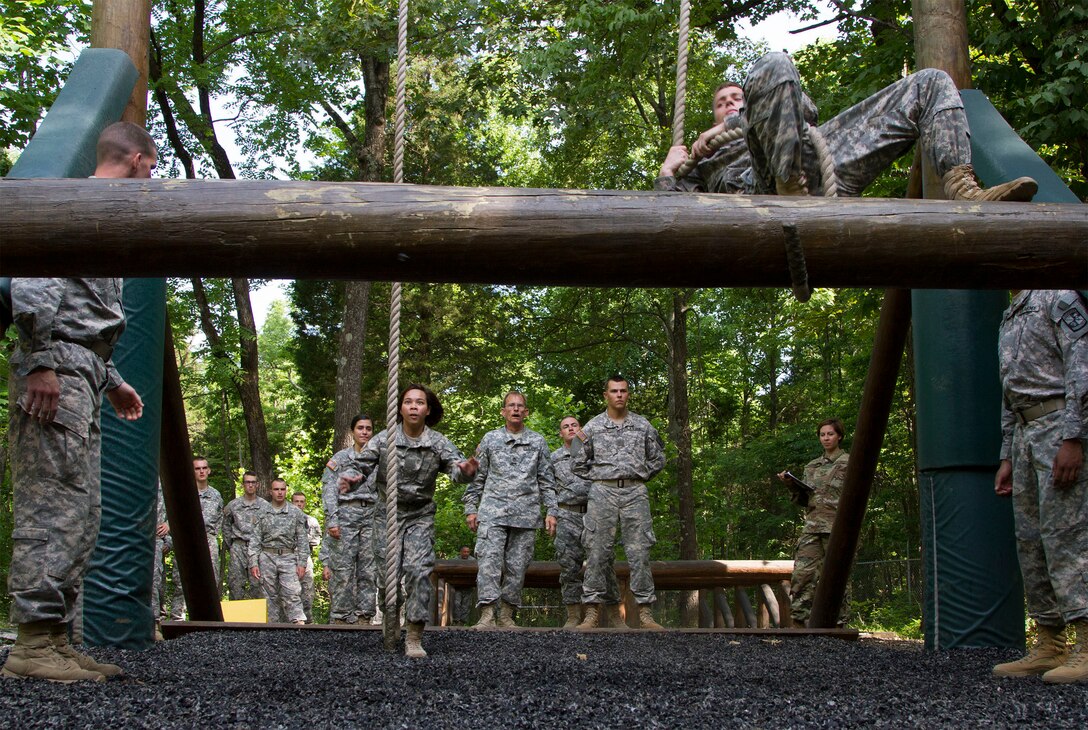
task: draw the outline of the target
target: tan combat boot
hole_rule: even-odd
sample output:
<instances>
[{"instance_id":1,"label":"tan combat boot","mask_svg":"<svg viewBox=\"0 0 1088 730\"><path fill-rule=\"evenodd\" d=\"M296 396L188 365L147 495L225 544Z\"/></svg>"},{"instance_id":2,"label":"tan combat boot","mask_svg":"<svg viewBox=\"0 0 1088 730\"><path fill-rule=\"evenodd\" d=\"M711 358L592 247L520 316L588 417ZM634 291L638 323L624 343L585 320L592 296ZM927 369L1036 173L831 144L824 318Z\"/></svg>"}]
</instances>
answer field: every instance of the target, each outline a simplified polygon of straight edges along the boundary
<instances>
[{"instance_id":1,"label":"tan combat boot","mask_svg":"<svg viewBox=\"0 0 1088 730\"><path fill-rule=\"evenodd\" d=\"M500 601L500 607L496 623L499 628L517 628L513 615L516 606L510 604L505 601Z\"/></svg>"},{"instance_id":2,"label":"tan combat boot","mask_svg":"<svg viewBox=\"0 0 1088 730\"><path fill-rule=\"evenodd\" d=\"M583 617L581 623L578 624L577 629L582 630L597 628L598 624L600 607L599 604L585 604Z\"/></svg>"},{"instance_id":3,"label":"tan combat boot","mask_svg":"<svg viewBox=\"0 0 1088 730\"><path fill-rule=\"evenodd\" d=\"M38 678L61 683L69 683L77 681L105 681L105 676L98 672L84 670L72 660L57 653L53 645L50 634L51 623L43 622L34 622L19 625L17 638L0 673L0 676L17 679Z\"/></svg>"},{"instance_id":4,"label":"tan combat boot","mask_svg":"<svg viewBox=\"0 0 1088 730\"><path fill-rule=\"evenodd\" d=\"M66 625L62 624L56 624L50 627L50 637L54 648L58 654L76 663L81 669L92 672L96 672L107 677L120 675L124 673L121 667L115 664L99 663L89 656L77 651L69 644Z\"/></svg>"},{"instance_id":5,"label":"tan combat boot","mask_svg":"<svg viewBox=\"0 0 1088 730\"><path fill-rule=\"evenodd\" d=\"M1046 672L1042 678L1044 682L1061 684L1070 683L1081 683L1088 682L1088 619L1081 619L1071 622L1076 631L1076 641L1072 650L1063 665Z\"/></svg>"},{"instance_id":6,"label":"tan combat boot","mask_svg":"<svg viewBox=\"0 0 1088 730\"><path fill-rule=\"evenodd\" d=\"M405 649L405 656L412 658L424 658L428 655L422 646L422 636L424 628L424 623L421 622L417 623L408 623L406 628Z\"/></svg>"},{"instance_id":7,"label":"tan combat boot","mask_svg":"<svg viewBox=\"0 0 1088 730\"><path fill-rule=\"evenodd\" d=\"M640 628L645 629L658 630L662 630L665 628L656 622L653 617L652 608L652 604L639 604L639 616Z\"/></svg>"},{"instance_id":8,"label":"tan combat boot","mask_svg":"<svg viewBox=\"0 0 1088 730\"><path fill-rule=\"evenodd\" d=\"M803 174L797 174L785 180L777 178L775 180L776 191L779 196L807 196L809 192L805 178Z\"/></svg>"},{"instance_id":9,"label":"tan combat boot","mask_svg":"<svg viewBox=\"0 0 1088 730\"><path fill-rule=\"evenodd\" d=\"M944 192L949 200L964 200L986 202L1030 202L1039 188L1037 182L1029 177L1023 177L989 188L981 188L971 164L957 165L943 175L942 180Z\"/></svg>"},{"instance_id":10,"label":"tan combat boot","mask_svg":"<svg viewBox=\"0 0 1088 730\"><path fill-rule=\"evenodd\" d=\"M495 608L494 604L486 604L481 609L480 618L473 628L478 629L492 629L497 628L495 617Z\"/></svg>"},{"instance_id":11,"label":"tan combat boot","mask_svg":"<svg viewBox=\"0 0 1088 730\"><path fill-rule=\"evenodd\" d=\"M162 633L161 627L161 623L156 622L154 626L154 641L159 642L164 641L164 637Z\"/></svg>"},{"instance_id":12,"label":"tan combat boot","mask_svg":"<svg viewBox=\"0 0 1088 730\"><path fill-rule=\"evenodd\" d=\"M566 604L566 621L561 628L565 630L569 630L577 628L582 618L582 604Z\"/></svg>"},{"instance_id":13,"label":"tan combat boot","mask_svg":"<svg viewBox=\"0 0 1088 730\"><path fill-rule=\"evenodd\" d=\"M1037 637L1035 643L1025 657L1015 661L996 665L993 669L994 676L1020 677L1043 674L1064 664L1067 656L1067 633L1065 627L1054 627L1037 624Z\"/></svg>"}]
</instances>

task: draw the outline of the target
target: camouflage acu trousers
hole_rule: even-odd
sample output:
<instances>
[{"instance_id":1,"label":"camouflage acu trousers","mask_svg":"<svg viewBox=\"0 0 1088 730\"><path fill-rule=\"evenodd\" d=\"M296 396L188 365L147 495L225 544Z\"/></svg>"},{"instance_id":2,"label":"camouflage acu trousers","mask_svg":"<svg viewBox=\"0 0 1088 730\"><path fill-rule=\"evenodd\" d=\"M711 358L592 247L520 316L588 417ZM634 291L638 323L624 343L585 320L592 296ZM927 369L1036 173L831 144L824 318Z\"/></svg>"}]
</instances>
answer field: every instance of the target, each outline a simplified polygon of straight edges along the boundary
<instances>
[{"instance_id":1,"label":"camouflage acu trousers","mask_svg":"<svg viewBox=\"0 0 1088 730\"><path fill-rule=\"evenodd\" d=\"M42 621L69 623L75 616L78 596L98 535L101 511L100 474L101 439L99 418L101 395L96 382L105 382L103 365L100 379L93 372L84 377L57 372L61 387L60 412L55 422L44 426L26 412L20 402L25 392L25 379L13 376L9 379L9 437L14 494L13 505L12 557L9 573L9 587L12 600L9 619L14 624ZM67 425L60 424L62 414Z\"/></svg>"},{"instance_id":2,"label":"camouflage acu trousers","mask_svg":"<svg viewBox=\"0 0 1088 730\"><path fill-rule=\"evenodd\" d=\"M1014 433L1012 458L1013 468L1013 508L1019 560L1026 592L1028 614L1042 625L1055 626L1088 617L1088 467L1082 466L1076 483L1067 489L1056 489L1053 484L1051 470L1062 439L1061 413L1057 412L1034 420L1023 426L1017 425ZM1083 449L1088 452L1088 443L1082 442Z\"/></svg>"},{"instance_id":3,"label":"camouflage acu trousers","mask_svg":"<svg viewBox=\"0 0 1088 730\"><path fill-rule=\"evenodd\" d=\"M804 627L808 621L814 596L824 562L829 533L802 533L797 545L794 557L794 567L791 579L790 597L791 601L791 619L797 627ZM850 605L850 593L848 587L837 622L844 626L849 617Z\"/></svg>"},{"instance_id":4,"label":"camouflage acu trousers","mask_svg":"<svg viewBox=\"0 0 1088 730\"><path fill-rule=\"evenodd\" d=\"M339 540L333 540L336 550L330 557L330 619L354 622L361 617L367 620L375 613L376 552L374 543L375 513L374 505L356 501L339 504L338 516L341 535Z\"/></svg>"},{"instance_id":5,"label":"camouflage acu trousers","mask_svg":"<svg viewBox=\"0 0 1088 730\"><path fill-rule=\"evenodd\" d=\"M503 601L515 606L521 606L521 594L527 567L532 559L536 534L536 528L521 528L498 525L481 525L478 529L475 553L478 561L477 584L478 605L494 604L501 597Z\"/></svg>"},{"instance_id":6,"label":"camouflage acu trousers","mask_svg":"<svg viewBox=\"0 0 1088 730\"><path fill-rule=\"evenodd\" d=\"M403 600L404 620L409 623L425 623L431 620L434 590L430 580L435 561L435 529L434 524L435 504L431 502L417 509L398 509L398 532L400 547L400 584L404 594ZM386 556L383 548L379 565L379 580L380 592L384 597ZM383 544L378 539L375 544Z\"/></svg>"},{"instance_id":7,"label":"camouflage acu trousers","mask_svg":"<svg viewBox=\"0 0 1088 730\"><path fill-rule=\"evenodd\" d=\"M312 556L307 558L306 571L300 580L302 606L307 623L313 623L312 609L313 607L315 586L314 579L314 564Z\"/></svg>"},{"instance_id":8,"label":"camouflage acu trousers","mask_svg":"<svg viewBox=\"0 0 1088 730\"><path fill-rule=\"evenodd\" d=\"M584 527L583 513L573 511L560 507L557 517L558 521L555 539L556 560L560 565L560 581L563 604L574 604L582 602L583 590L582 571L586 553L582 540ZM610 568L605 574L607 582L604 603L619 603L618 585L614 570Z\"/></svg>"},{"instance_id":9,"label":"camouflage acu trousers","mask_svg":"<svg viewBox=\"0 0 1088 730\"><path fill-rule=\"evenodd\" d=\"M268 623L279 623L305 620L301 599L301 585L296 569L297 563L293 552L282 555L266 552L261 552L258 557L258 566L260 570L262 587L267 600Z\"/></svg>"},{"instance_id":10,"label":"camouflage acu trousers","mask_svg":"<svg viewBox=\"0 0 1088 730\"><path fill-rule=\"evenodd\" d=\"M594 481L591 487L584 522L583 540L587 553L587 563L584 576L582 602L589 604L608 602L608 576L613 570L616 529L620 528L625 554L630 566L630 590L639 604L652 604L656 599L653 579L649 562L649 552L656 539L653 530L647 490L645 484L617 487Z\"/></svg>"},{"instance_id":11,"label":"camouflage acu trousers","mask_svg":"<svg viewBox=\"0 0 1088 730\"><path fill-rule=\"evenodd\" d=\"M187 607L175 554L173 577L175 587L171 605L171 620L176 621L184 620ZM207 535L207 541L217 589L220 585L220 562L218 541L215 535Z\"/></svg>"},{"instance_id":12,"label":"camouflage acu trousers","mask_svg":"<svg viewBox=\"0 0 1088 730\"><path fill-rule=\"evenodd\" d=\"M253 578L248 566L248 540L234 540L229 550L229 559L227 567L227 581L228 593L230 600L254 599L264 597L263 590L259 581Z\"/></svg>"},{"instance_id":13,"label":"camouflage acu trousers","mask_svg":"<svg viewBox=\"0 0 1088 730\"><path fill-rule=\"evenodd\" d=\"M157 623L161 620L162 607L165 596L164 587L164 562L165 554L170 548L170 537L160 537L156 535L153 539L155 548L151 602L151 609L153 621Z\"/></svg>"},{"instance_id":14,"label":"camouflage acu trousers","mask_svg":"<svg viewBox=\"0 0 1088 730\"><path fill-rule=\"evenodd\" d=\"M946 73L927 68L894 83L832 118L817 128L828 144L841 196L857 196L893 162L918 142L924 155L932 161L938 175L971 160L967 120L958 91ZM823 183L817 156L805 130L803 97L799 76L788 55L769 52L754 65L745 82L747 141L758 193L775 193L775 178L785 179L803 171L813 195L823 195Z\"/></svg>"}]
</instances>

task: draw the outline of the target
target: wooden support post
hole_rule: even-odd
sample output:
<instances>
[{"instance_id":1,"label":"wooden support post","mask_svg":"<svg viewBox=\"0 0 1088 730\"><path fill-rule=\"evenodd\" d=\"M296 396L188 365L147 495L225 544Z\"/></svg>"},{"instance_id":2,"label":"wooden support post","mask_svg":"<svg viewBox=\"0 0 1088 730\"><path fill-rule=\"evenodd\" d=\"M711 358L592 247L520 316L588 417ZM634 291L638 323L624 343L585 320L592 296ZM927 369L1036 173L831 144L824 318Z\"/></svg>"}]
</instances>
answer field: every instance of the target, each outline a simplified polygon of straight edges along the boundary
<instances>
[{"instance_id":1,"label":"wooden support post","mask_svg":"<svg viewBox=\"0 0 1088 730\"><path fill-rule=\"evenodd\" d=\"M781 621L781 627L786 628L791 628L795 626L792 620L792 603L790 595L791 581L787 580L782 580L778 585L777 593L779 597L779 609Z\"/></svg>"},{"instance_id":2,"label":"wooden support post","mask_svg":"<svg viewBox=\"0 0 1088 730\"><path fill-rule=\"evenodd\" d=\"M761 602L767 614L768 622L771 627L777 628L781 628L781 615L779 609L779 602L773 590L770 585L764 583L759 585L758 590L761 598Z\"/></svg>"},{"instance_id":3,"label":"wooden support post","mask_svg":"<svg viewBox=\"0 0 1088 730\"><path fill-rule=\"evenodd\" d=\"M173 539L174 558L177 562L190 620L197 621L223 621L219 590L211 561L193 469L192 456L170 322L167 318L163 365L163 395L160 464L164 501Z\"/></svg>"},{"instance_id":4,"label":"wooden support post","mask_svg":"<svg viewBox=\"0 0 1088 730\"><path fill-rule=\"evenodd\" d=\"M717 611L716 612L721 618L725 628L734 628L735 624L733 613L730 607L727 595L725 589L721 588L714 588L714 598Z\"/></svg>"},{"instance_id":5,"label":"wooden support post","mask_svg":"<svg viewBox=\"0 0 1088 730\"><path fill-rule=\"evenodd\" d=\"M699 628L712 628L714 625L712 598L713 594L711 589L700 589L698 592L698 614Z\"/></svg>"},{"instance_id":6,"label":"wooden support post","mask_svg":"<svg viewBox=\"0 0 1088 730\"><path fill-rule=\"evenodd\" d=\"M112 48L124 51L131 59L139 74L128 103L121 119L142 126L146 126L150 33L151 0L95 0L92 7L91 46L97 48Z\"/></svg>"},{"instance_id":7,"label":"wooden support post","mask_svg":"<svg viewBox=\"0 0 1088 730\"><path fill-rule=\"evenodd\" d=\"M746 589L742 587L737 587L735 591L739 612L743 617L745 627L758 628L756 616L748 595Z\"/></svg>"},{"instance_id":8,"label":"wooden support post","mask_svg":"<svg viewBox=\"0 0 1088 730\"><path fill-rule=\"evenodd\" d=\"M816 588L808 624L812 628L830 628L836 625L849 579L892 403L911 318L911 299L909 290L893 289L886 292L881 311L857 424L853 447L834 523L829 538L821 576Z\"/></svg>"}]
</instances>

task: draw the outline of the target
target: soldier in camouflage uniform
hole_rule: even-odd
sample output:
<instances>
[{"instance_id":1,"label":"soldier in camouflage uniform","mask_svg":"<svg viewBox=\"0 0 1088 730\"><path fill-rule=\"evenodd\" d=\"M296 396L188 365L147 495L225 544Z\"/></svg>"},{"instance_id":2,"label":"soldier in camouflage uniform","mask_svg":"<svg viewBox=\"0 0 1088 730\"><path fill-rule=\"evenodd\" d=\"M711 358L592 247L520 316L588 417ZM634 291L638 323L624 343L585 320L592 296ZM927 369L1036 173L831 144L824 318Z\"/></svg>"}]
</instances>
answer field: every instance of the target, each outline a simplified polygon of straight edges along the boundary
<instances>
[{"instance_id":1,"label":"soldier in camouflage uniform","mask_svg":"<svg viewBox=\"0 0 1088 730\"><path fill-rule=\"evenodd\" d=\"M528 412L525 395L512 390L504 396L502 412L505 422L504 427L486 433L475 453L479 466L474 480L466 490L463 499L467 526L477 534L476 553L478 563L477 582L478 604L482 612L476 628L515 627L513 613L520 605L525 573L533 555L537 530L541 525L541 507L546 510L545 526L550 536L555 534L558 510L553 470L546 439L524 426Z\"/></svg>"},{"instance_id":2,"label":"soldier in camouflage uniform","mask_svg":"<svg viewBox=\"0 0 1088 730\"><path fill-rule=\"evenodd\" d=\"M264 597L261 585L251 574L249 564L248 546L256 520L268 502L257 495L259 484L258 476L253 472L247 471L242 476L243 495L232 500L225 507L222 514L223 547L230 553L227 568L227 579L228 593L230 600L254 599Z\"/></svg>"},{"instance_id":3,"label":"soldier in camouflage uniform","mask_svg":"<svg viewBox=\"0 0 1088 730\"><path fill-rule=\"evenodd\" d=\"M624 548L631 570L630 587L639 606L640 625L644 628L663 628L653 620L652 606L656 599L648 552L655 542L646 483L663 469L665 461L663 443L656 429L643 417L629 411L627 405L629 390L626 379L615 375L607 380L604 394L608 409L588 422L575 436L572 473L591 481L583 536L587 557L583 588L584 618L578 628L593 628L598 624L600 604L607 599L607 574L612 568L617 525L621 529Z\"/></svg>"},{"instance_id":4,"label":"soldier in camouflage uniform","mask_svg":"<svg viewBox=\"0 0 1088 730\"><path fill-rule=\"evenodd\" d=\"M558 507L558 521L555 539L556 558L560 565L560 579L562 599L567 611L565 629L575 629L582 619L582 596L583 592L582 571L586 553L582 540L584 526L583 517L586 512L591 482L572 473L571 445L581 427L579 420L571 415L560 420L559 434L564 444L551 453L551 461L555 473ZM606 572L607 586L604 599L607 606L618 606L620 600L617 580L613 569Z\"/></svg>"},{"instance_id":5,"label":"soldier in camouflage uniform","mask_svg":"<svg viewBox=\"0 0 1088 730\"><path fill-rule=\"evenodd\" d=\"M295 492L292 496L292 504L304 514L306 519L309 550L307 558L306 571L300 580L303 606L307 624L313 622L312 610L314 598L314 573L313 550L321 545L322 530L318 521L306 512L306 495L302 492Z\"/></svg>"},{"instance_id":6,"label":"soldier in camouflage uniform","mask_svg":"<svg viewBox=\"0 0 1088 730\"><path fill-rule=\"evenodd\" d=\"M1083 467L1085 447L1088 442L1088 304L1084 292L1028 290L1016 293L1001 322L999 337L999 368L1003 391L1001 463L994 482L997 495L1012 495L1019 560L1025 588L1029 615L1036 621L1038 631L1035 645L1025 658L996 666L993 673L1000 676L1027 676L1041 674L1046 683L1088 682L1088 473ZM1075 626L1076 644L1069 652L1066 627Z\"/></svg>"},{"instance_id":7,"label":"soldier in camouflage uniform","mask_svg":"<svg viewBox=\"0 0 1088 730\"><path fill-rule=\"evenodd\" d=\"M691 149L700 162L688 176L676 180L677 168L689 157L686 147L671 147L654 189L747 194L824 195L824 182L808 125L816 125L817 109L803 92L797 70L786 53L768 53L753 66L743 86L724 83L716 92L714 106L715 126L705 132ZM819 126L817 131L826 141L834 167L839 196L856 196L917 142L942 179L948 199L1029 201L1038 188L1031 178L1021 178L986 190L980 189L972 167L967 119L956 86L944 71L924 69L892 84ZM712 153L707 145L709 140L727 128L745 128L746 136Z\"/></svg>"},{"instance_id":8,"label":"soldier in camouflage uniform","mask_svg":"<svg viewBox=\"0 0 1088 730\"><path fill-rule=\"evenodd\" d=\"M305 515L293 505L286 501L287 486L284 480L278 478L272 480L270 493L271 501L262 510L254 526L248 550L251 575L261 582L267 601L268 622L273 623L291 622L298 624L306 623L302 604L300 579L305 572L307 558L310 552Z\"/></svg>"},{"instance_id":9,"label":"soldier in camouflage uniform","mask_svg":"<svg viewBox=\"0 0 1088 730\"><path fill-rule=\"evenodd\" d=\"M11 281L11 304L19 341L9 360L9 438L13 487L13 552L9 570L10 618L19 633L0 674L9 678L35 677L55 681L99 680L122 672L119 666L99 663L71 648L66 629L75 618L76 600L96 542L101 512L101 453L100 410L103 393L121 418L132 421L141 417L143 404L137 392L125 382L111 362L112 351L125 327L121 279L16 278ZM157 159L154 143L143 128L125 121L106 127L98 139L95 178L149 178Z\"/></svg>"},{"instance_id":10,"label":"soldier in camouflage uniform","mask_svg":"<svg viewBox=\"0 0 1088 730\"><path fill-rule=\"evenodd\" d=\"M161 483L158 486L156 529L154 539L155 550L154 555L151 607L152 615L155 626L155 641L162 641L162 636L160 626L163 600L164 596L164 557L172 548L172 539L169 533L170 529L167 519Z\"/></svg>"},{"instance_id":11,"label":"soldier in camouflage uniform","mask_svg":"<svg viewBox=\"0 0 1088 730\"><path fill-rule=\"evenodd\" d=\"M209 552L218 591L220 583L220 565L218 535L221 529L224 505L222 497L218 490L209 486L210 468L207 458L198 455L193 461L195 478ZM175 621L184 620L187 608L178 566L175 558L173 572L174 584L175 588L171 606L171 619Z\"/></svg>"},{"instance_id":12,"label":"soldier in camouflage uniform","mask_svg":"<svg viewBox=\"0 0 1088 730\"><path fill-rule=\"evenodd\" d=\"M398 460L397 485L398 538L401 546L400 568L406 595L404 605L407 632L405 652L408 657L426 657L421 642L423 628L429 616L433 590L430 579L435 559L434 542L435 486L439 472L444 472L453 482L466 483L476 474L476 459L465 460L455 446L441 434L431 429L443 416L442 404L431 390L419 384L410 384L401 393L397 425L376 435L340 474L339 488L342 493L349 493L365 478L374 475L374 483L383 504L386 496L387 446L393 439Z\"/></svg>"},{"instance_id":13,"label":"soldier in camouflage uniform","mask_svg":"<svg viewBox=\"0 0 1088 730\"><path fill-rule=\"evenodd\" d=\"M447 589L452 589L455 591L453 597L453 622L458 625L466 625L468 624L472 609L475 604L474 591L472 588L454 588L447 583ZM463 560L468 560L472 559L472 549L468 546L462 546L459 550L458 559Z\"/></svg>"},{"instance_id":14,"label":"soldier in camouflage uniform","mask_svg":"<svg viewBox=\"0 0 1088 730\"><path fill-rule=\"evenodd\" d=\"M791 617L796 626L805 626L810 614L812 602L823 566L825 555L847 470L849 453L839 448L846 432L840 419L832 418L818 423L817 434L825 453L805 465L803 481L814 490L807 494L802 504L806 510L805 523L795 551L793 572L791 580ZM839 614L838 625L843 626L849 617L850 594L848 589ZM785 471L778 474L779 479L786 483L792 482Z\"/></svg>"},{"instance_id":15,"label":"soldier in camouflage uniform","mask_svg":"<svg viewBox=\"0 0 1088 730\"><path fill-rule=\"evenodd\" d=\"M372 438L374 429L373 419L361 413L352 420L349 446L333 455L327 463L322 478L322 498L325 515L325 527L328 534L336 542L335 549L330 552L330 622L334 624L352 624L369 621L375 614L376 551L374 546L376 516L375 507L377 493L371 480L363 480L350 490L341 494L338 486L339 476L363 450Z\"/></svg>"}]
</instances>

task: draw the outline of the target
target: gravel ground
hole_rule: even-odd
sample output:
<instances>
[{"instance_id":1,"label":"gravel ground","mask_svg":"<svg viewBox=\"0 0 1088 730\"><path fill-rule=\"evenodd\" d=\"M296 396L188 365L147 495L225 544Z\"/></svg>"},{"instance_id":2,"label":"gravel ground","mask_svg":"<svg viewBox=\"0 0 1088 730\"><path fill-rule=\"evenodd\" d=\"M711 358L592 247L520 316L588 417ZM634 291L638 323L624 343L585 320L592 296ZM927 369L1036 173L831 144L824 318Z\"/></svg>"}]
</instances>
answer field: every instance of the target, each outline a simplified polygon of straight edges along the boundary
<instances>
[{"instance_id":1,"label":"gravel ground","mask_svg":"<svg viewBox=\"0 0 1088 730\"><path fill-rule=\"evenodd\" d=\"M0 725L16 728L315 728L390 727L420 728L509 727L668 727L699 726L789 728L826 727L1009 727L1088 728L1088 685L1047 686L1039 678L997 680L989 674L993 664L1017 656L1012 650L985 649L927 653L917 644L871 640L854 642L825 638L773 639L716 634L515 632L434 631L423 638L431 657L415 661L383 652L380 632L305 632L283 631L193 633L142 652L98 649L96 658L123 664L128 675L99 684L58 685L41 681L0 680Z\"/></svg>"}]
</instances>

